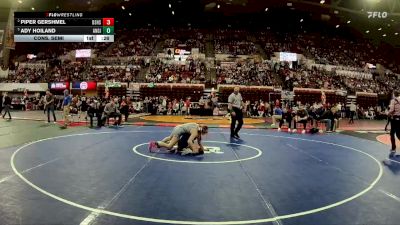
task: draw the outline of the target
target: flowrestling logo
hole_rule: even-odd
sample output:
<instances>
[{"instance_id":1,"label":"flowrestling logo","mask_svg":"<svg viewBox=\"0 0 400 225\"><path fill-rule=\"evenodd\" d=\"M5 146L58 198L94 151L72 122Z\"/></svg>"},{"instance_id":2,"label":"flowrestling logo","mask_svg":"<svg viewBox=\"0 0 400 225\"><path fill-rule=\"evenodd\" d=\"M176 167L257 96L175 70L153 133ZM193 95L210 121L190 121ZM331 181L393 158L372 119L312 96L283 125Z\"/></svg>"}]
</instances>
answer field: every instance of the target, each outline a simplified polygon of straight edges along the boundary
<instances>
[{"instance_id":1,"label":"flowrestling logo","mask_svg":"<svg viewBox=\"0 0 400 225\"><path fill-rule=\"evenodd\" d=\"M383 12L372 11L368 12L367 11L368 17L369 18L376 18L383 19L388 17L388 13L387 12Z\"/></svg>"}]
</instances>

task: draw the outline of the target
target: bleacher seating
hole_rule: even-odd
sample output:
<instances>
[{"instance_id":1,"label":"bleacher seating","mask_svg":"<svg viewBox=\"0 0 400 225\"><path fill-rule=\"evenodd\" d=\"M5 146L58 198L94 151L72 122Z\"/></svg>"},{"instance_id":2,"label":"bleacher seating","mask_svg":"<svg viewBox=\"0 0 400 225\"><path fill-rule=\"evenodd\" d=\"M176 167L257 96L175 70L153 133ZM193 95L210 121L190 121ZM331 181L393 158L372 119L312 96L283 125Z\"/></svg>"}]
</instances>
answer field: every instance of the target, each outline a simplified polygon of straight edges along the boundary
<instances>
[{"instance_id":1,"label":"bleacher seating","mask_svg":"<svg viewBox=\"0 0 400 225\"><path fill-rule=\"evenodd\" d=\"M369 93L361 92L357 92L356 95L357 99L357 103L360 107L364 108L375 107L378 103L378 95L375 93Z\"/></svg>"},{"instance_id":2,"label":"bleacher seating","mask_svg":"<svg viewBox=\"0 0 400 225\"><path fill-rule=\"evenodd\" d=\"M317 102L321 102L322 90L320 89L297 88L296 88L293 89L295 97L294 98L295 102L299 101L303 104L309 103L310 104ZM325 94L326 98L326 103L332 104L341 103L345 102L347 96L343 95L339 94L340 93L333 90L323 90Z\"/></svg>"},{"instance_id":3,"label":"bleacher seating","mask_svg":"<svg viewBox=\"0 0 400 225\"><path fill-rule=\"evenodd\" d=\"M187 97L191 97L191 100L195 102L198 101L203 94L205 86L201 84L200 85L196 84L162 84L157 83L153 84L140 84L140 90L142 98L149 97L167 96L171 99L186 99Z\"/></svg>"},{"instance_id":4,"label":"bleacher seating","mask_svg":"<svg viewBox=\"0 0 400 225\"><path fill-rule=\"evenodd\" d=\"M253 86L239 86L240 88L240 92L244 101L248 101L248 100L252 102L261 100L264 101L269 101L269 99L270 93L274 93L274 89L273 87ZM219 99L223 102L227 102L229 95L234 92L233 91L236 86L232 85L219 85L218 88L219 96L218 94ZM273 100L275 99L270 99Z\"/></svg>"}]
</instances>

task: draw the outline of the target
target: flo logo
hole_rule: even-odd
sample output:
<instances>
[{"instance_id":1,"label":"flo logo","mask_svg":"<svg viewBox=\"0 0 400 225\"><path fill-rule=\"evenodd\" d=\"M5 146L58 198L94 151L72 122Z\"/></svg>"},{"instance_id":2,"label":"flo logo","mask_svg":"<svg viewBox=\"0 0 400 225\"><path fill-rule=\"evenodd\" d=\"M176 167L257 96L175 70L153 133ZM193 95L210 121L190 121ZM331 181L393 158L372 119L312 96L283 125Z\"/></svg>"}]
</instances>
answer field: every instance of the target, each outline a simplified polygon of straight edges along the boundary
<instances>
[{"instance_id":1,"label":"flo logo","mask_svg":"<svg viewBox=\"0 0 400 225\"><path fill-rule=\"evenodd\" d=\"M368 18L386 18L388 17L388 13L386 12L378 12L374 11L372 12L367 12L368 14Z\"/></svg>"},{"instance_id":2,"label":"flo logo","mask_svg":"<svg viewBox=\"0 0 400 225\"><path fill-rule=\"evenodd\" d=\"M218 154L222 154L225 152L222 152L220 147L204 146L205 151L203 152L207 154L211 153Z\"/></svg>"}]
</instances>

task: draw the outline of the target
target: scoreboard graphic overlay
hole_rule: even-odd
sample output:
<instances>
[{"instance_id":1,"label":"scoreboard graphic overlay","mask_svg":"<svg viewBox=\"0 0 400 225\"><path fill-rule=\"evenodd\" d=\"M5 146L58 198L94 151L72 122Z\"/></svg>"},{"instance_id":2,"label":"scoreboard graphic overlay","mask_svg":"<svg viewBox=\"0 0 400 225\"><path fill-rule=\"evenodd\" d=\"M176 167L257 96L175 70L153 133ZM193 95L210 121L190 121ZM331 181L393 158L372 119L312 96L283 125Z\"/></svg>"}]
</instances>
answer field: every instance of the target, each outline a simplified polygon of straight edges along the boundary
<instances>
[{"instance_id":1,"label":"scoreboard graphic overlay","mask_svg":"<svg viewBox=\"0 0 400 225\"><path fill-rule=\"evenodd\" d=\"M114 42L114 18L106 17L102 17L99 13L87 12L18 12L14 12L14 36L15 42Z\"/></svg>"}]
</instances>

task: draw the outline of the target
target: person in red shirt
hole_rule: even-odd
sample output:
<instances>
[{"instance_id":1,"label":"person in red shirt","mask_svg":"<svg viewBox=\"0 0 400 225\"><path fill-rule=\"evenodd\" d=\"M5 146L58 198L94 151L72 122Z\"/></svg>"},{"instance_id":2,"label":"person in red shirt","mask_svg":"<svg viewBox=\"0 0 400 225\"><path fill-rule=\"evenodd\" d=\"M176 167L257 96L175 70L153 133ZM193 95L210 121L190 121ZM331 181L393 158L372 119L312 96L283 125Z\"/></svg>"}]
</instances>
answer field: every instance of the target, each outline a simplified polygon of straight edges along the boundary
<instances>
[{"instance_id":1,"label":"person in red shirt","mask_svg":"<svg viewBox=\"0 0 400 225\"><path fill-rule=\"evenodd\" d=\"M263 116L265 112L265 106L263 101L260 101L260 105L258 107L258 111L259 117L263 117Z\"/></svg>"},{"instance_id":2,"label":"person in red shirt","mask_svg":"<svg viewBox=\"0 0 400 225\"><path fill-rule=\"evenodd\" d=\"M191 104L190 97L188 97L185 102L186 112L187 115L190 115L190 106Z\"/></svg>"},{"instance_id":3,"label":"person in red shirt","mask_svg":"<svg viewBox=\"0 0 400 225\"><path fill-rule=\"evenodd\" d=\"M279 99L276 99L275 103L275 107L280 107L280 103Z\"/></svg>"}]
</instances>

